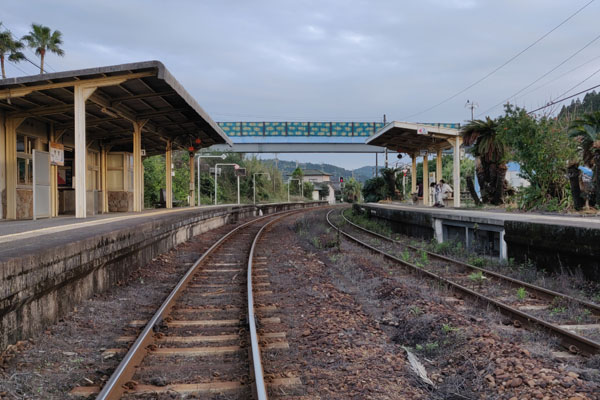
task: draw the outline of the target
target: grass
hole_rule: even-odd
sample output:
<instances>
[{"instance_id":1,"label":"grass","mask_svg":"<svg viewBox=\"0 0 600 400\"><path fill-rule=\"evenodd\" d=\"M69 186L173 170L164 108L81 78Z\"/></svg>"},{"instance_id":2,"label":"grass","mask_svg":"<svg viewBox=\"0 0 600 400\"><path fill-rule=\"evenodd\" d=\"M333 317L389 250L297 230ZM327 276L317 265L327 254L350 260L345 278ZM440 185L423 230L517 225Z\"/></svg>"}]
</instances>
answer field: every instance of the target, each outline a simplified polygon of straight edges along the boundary
<instances>
[{"instance_id":1,"label":"grass","mask_svg":"<svg viewBox=\"0 0 600 400\"><path fill-rule=\"evenodd\" d=\"M455 332L459 330L459 328L453 327L452 326L450 323L446 323L442 325L442 332L445 334L449 334Z\"/></svg>"},{"instance_id":2,"label":"grass","mask_svg":"<svg viewBox=\"0 0 600 400\"><path fill-rule=\"evenodd\" d=\"M352 210L348 209L343 211L344 216L349 220L354 223L364 228L369 230L383 235L387 237L392 237L392 229L387 223L383 222L373 219L371 219L361 214L355 214Z\"/></svg>"},{"instance_id":3,"label":"grass","mask_svg":"<svg viewBox=\"0 0 600 400\"><path fill-rule=\"evenodd\" d=\"M409 263L411 262L411 256L410 252L406 249L401 253L401 259L406 262Z\"/></svg>"},{"instance_id":4,"label":"grass","mask_svg":"<svg viewBox=\"0 0 600 400\"><path fill-rule=\"evenodd\" d=\"M520 287L517 291L516 295L518 300L520 301L524 301L527 298L528 294L524 287Z\"/></svg>"},{"instance_id":5,"label":"grass","mask_svg":"<svg viewBox=\"0 0 600 400\"><path fill-rule=\"evenodd\" d=\"M468 275L468 279L472 281L477 283L481 283L486 277L484 276L482 271L477 271Z\"/></svg>"}]
</instances>

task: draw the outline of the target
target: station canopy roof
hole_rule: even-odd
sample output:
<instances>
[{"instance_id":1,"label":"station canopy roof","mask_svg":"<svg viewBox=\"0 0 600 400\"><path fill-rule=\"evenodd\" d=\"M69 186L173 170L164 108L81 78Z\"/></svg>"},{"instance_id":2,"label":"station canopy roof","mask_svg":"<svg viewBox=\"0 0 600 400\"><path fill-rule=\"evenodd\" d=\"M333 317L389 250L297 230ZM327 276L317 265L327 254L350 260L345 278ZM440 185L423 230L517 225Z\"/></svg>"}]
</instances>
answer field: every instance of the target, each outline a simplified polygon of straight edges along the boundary
<instances>
[{"instance_id":1,"label":"station canopy roof","mask_svg":"<svg viewBox=\"0 0 600 400\"><path fill-rule=\"evenodd\" d=\"M382 128L366 141L366 144L383 147L402 153L412 154L419 153L420 150L427 150L431 152L438 149L449 149L453 145L447 140L455 138L460 136L458 124L429 124L402 122L395 121L388 124Z\"/></svg>"},{"instance_id":2,"label":"station canopy roof","mask_svg":"<svg viewBox=\"0 0 600 400\"><path fill-rule=\"evenodd\" d=\"M167 140L171 140L174 148L186 149L191 145L197 148L220 144L232 144L229 138L159 61L142 62L5 79L0 80L0 110L5 111L7 116L29 117L52 123L56 132L68 133L74 131L74 85L82 83L93 85L97 82L98 86L86 103L86 124L87 142L94 141L110 146L112 151L131 151L133 126L132 121L146 121L142 131L142 145L148 155L164 153ZM202 144L196 145L196 139L200 139Z\"/></svg>"}]
</instances>

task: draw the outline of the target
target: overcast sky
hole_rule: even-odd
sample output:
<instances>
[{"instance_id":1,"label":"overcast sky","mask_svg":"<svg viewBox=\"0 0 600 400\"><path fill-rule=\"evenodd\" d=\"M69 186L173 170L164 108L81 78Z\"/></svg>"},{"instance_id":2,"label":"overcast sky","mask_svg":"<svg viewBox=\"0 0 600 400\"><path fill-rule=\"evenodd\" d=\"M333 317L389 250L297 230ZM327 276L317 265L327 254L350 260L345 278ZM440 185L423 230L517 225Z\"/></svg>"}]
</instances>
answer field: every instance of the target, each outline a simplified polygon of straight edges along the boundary
<instances>
[{"instance_id":1,"label":"overcast sky","mask_svg":"<svg viewBox=\"0 0 600 400\"><path fill-rule=\"evenodd\" d=\"M463 122L471 116L465 105L467 100L478 102L476 116L508 98L549 71L599 35L600 0L595 2L515 60L480 84L438 107L424 111L468 86L512 57L586 4L590 0L515 0L493 1L464 0L378 1L342 0L336 1L234 0L208 1L92 0L3 1L0 20L19 37L27 33L32 22L44 24L63 32L65 57L50 55L47 60L49 72L156 59L162 62L216 121L380 121L384 112L388 119L424 122ZM600 68L600 44L598 40L511 101L530 110L543 105L575 86ZM331 162L350 169L374 163L374 155L355 156L303 155L279 155L283 159ZM36 68L26 62L6 67L10 77L34 73ZM600 84L599 73L567 94ZM483 115L497 116L503 111L500 105Z\"/></svg>"}]
</instances>

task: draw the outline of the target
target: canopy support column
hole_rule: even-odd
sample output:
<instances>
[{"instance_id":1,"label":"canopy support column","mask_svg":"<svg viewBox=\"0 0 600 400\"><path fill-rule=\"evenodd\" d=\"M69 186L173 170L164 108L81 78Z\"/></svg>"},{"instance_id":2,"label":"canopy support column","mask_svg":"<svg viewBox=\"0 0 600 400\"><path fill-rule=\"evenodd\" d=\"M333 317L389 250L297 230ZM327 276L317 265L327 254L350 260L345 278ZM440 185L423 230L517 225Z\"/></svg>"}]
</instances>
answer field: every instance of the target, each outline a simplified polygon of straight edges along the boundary
<instances>
[{"instance_id":1,"label":"canopy support column","mask_svg":"<svg viewBox=\"0 0 600 400\"><path fill-rule=\"evenodd\" d=\"M429 198L429 182L428 175L429 177L428 164L428 153L424 153L426 154L423 157L423 203L426 207L430 205Z\"/></svg>"},{"instance_id":2,"label":"canopy support column","mask_svg":"<svg viewBox=\"0 0 600 400\"><path fill-rule=\"evenodd\" d=\"M97 88L92 86L74 85L74 101L75 161L75 204L76 218L86 218L87 212L86 162L87 152L86 139L85 102L93 93Z\"/></svg>"},{"instance_id":3,"label":"canopy support column","mask_svg":"<svg viewBox=\"0 0 600 400\"><path fill-rule=\"evenodd\" d=\"M17 194L16 190L17 184L17 161L16 132L17 128L21 125L25 118L20 118L6 117L5 122L5 130L6 140L5 148L6 154L5 158L6 162L6 204L7 208L6 219L16 219L17 215L16 214L17 207L16 200Z\"/></svg>"},{"instance_id":4,"label":"canopy support column","mask_svg":"<svg viewBox=\"0 0 600 400\"><path fill-rule=\"evenodd\" d=\"M166 166L165 170L166 172L166 192L165 196L166 208L170 209L173 207L172 194L172 158L171 160L172 152L172 143L170 139L167 143L166 150L165 158Z\"/></svg>"},{"instance_id":5,"label":"canopy support column","mask_svg":"<svg viewBox=\"0 0 600 400\"><path fill-rule=\"evenodd\" d=\"M147 121L146 119L142 121L137 121L133 123L134 130L133 135L134 180L134 194L133 199L134 203L133 208L133 212L141 212L143 209L143 196L142 192L143 178L143 168L141 152L141 138L142 130Z\"/></svg>"},{"instance_id":6,"label":"canopy support column","mask_svg":"<svg viewBox=\"0 0 600 400\"><path fill-rule=\"evenodd\" d=\"M453 180L454 202L453 207L457 208L461 207L460 196L461 191L460 178L460 147L462 143L462 137L455 137L447 140L453 145Z\"/></svg>"},{"instance_id":7,"label":"canopy support column","mask_svg":"<svg viewBox=\"0 0 600 400\"><path fill-rule=\"evenodd\" d=\"M189 164L189 169L190 173L189 175L190 179L189 184L189 206L191 207L195 206L195 172L194 153L190 153Z\"/></svg>"},{"instance_id":8,"label":"canopy support column","mask_svg":"<svg viewBox=\"0 0 600 400\"><path fill-rule=\"evenodd\" d=\"M416 193L418 192L417 185L417 157L416 153L412 154L411 155L412 166L411 171L411 195L412 193Z\"/></svg>"},{"instance_id":9,"label":"canopy support column","mask_svg":"<svg viewBox=\"0 0 600 400\"><path fill-rule=\"evenodd\" d=\"M100 170L101 178L102 200L102 213L109 213L108 199L107 176L107 154L108 150L104 144L101 148L100 163L101 161Z\"/></svg>"},{"instance_id":10,"label":"canopy support column","mask_svg":"<svg viewBox=\"0 0 600 400\"><path fill-rule=\"evenodd\" d=\"M57 165L51 165L50 168L50 217L54 217L58 216L58 184L57 177L58 169ZM53 124L51 124L50 129L50 138L49 142L56 142L56 135L55 130Z\"/></svg>"},{"instance_id":11,"label":"canopy support column","mask_svg":"<svg viewBox=\"0 0 600 400\"><path fill-rule=\"evenodd\" d=\"M438 147L436 157L436 180L438 183L441 178L442 180L442 173L443 169L442 162L442 151L441 147Z\"/></svg>"}]
</instances>

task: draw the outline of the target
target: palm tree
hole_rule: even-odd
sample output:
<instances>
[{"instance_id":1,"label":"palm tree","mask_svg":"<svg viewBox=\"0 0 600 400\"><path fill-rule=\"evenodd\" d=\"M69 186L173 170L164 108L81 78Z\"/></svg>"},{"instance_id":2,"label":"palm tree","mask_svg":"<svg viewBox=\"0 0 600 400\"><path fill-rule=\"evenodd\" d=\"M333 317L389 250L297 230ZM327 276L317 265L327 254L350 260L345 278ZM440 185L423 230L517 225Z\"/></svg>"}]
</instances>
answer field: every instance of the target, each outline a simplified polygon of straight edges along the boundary
<instances>
[{"instance_id":1,"label":"palm tree","mask_svg":"<svg viewBox=\"0 0 600 400\"><path fill-rule=\"evenodd\" d=\"M569 127L569 136L577 140L579 148L582 154L583 161L585 165L593 169L593 176L592 180L595 194L595 201L596 205L600 205L600 111L586 114L579 119L572 121Z\"/></svg>"},{"instance_id":2,"label":"palm tree","mask_svg":"<svg viewBox=\"0 0 600 400\"><path fill-rule=\"evenodd\" d=\"M30 48L35 49L35 53L40 56L40 74L44 74L44 60L47 50L60 56L64 56L64 51L59 47L62 43L62 33L56 29L53 33L49 27L37 24L32 24L32 29L28 35L23 36L22 40L25 40Z\"/></svg>"},{"instance_id":3,"label":"palm tree","mask_svg":"<svg viewBox=\"0 0 600 400\"><path fill-rule=\"evenodd\" d=\"M391 200L395 197L396 185L396 173L400 170L397 168L384 168L380 170L381 175L384 179L386 183L386 194L388 199Z\"/></svg>"},{"instance_id":4,"label":"palm tree","mask_svg":"<svg viewBox=\"0 0 600 400\"><path fill-rule=\"evenodd\" d=\"M345 184L343 189L344 197L345 201L352 203L360 201L361 187L360 183L353 178L350 178Z\"/></svg>"},{"instance_id":5,"label":"palm tree","mask_svg":"<svg viewBox=\"0 0 600 400\"><path fill-rule=\"evenodd\" d=\"M9 60L15 62L19 62L25 58L24 54L20 50L24 47L23 43L13 38L12 34L9 30L5 30L0 33L0 64L2 76L2 80L6 78L5 65L5 61L7 55Z\"/></svg>"},{"instance_id":6,"label":"palm tree","mask_svg":"<svg viewBox=\"0 0 600 400\"><path fill-rule=\"evenodd\" d=\"M476 158L476 171L481 190L481 200L485 203L491 203L497 205L503 202L505 179L507 168L505 161L506 151L507 153L506 145L502 142L497 134L498 125L497 121L486 117L486 120L473 120L466 124L461 130L464 145L473 145L472 153Z\"/></svg>"}]
</instances>

